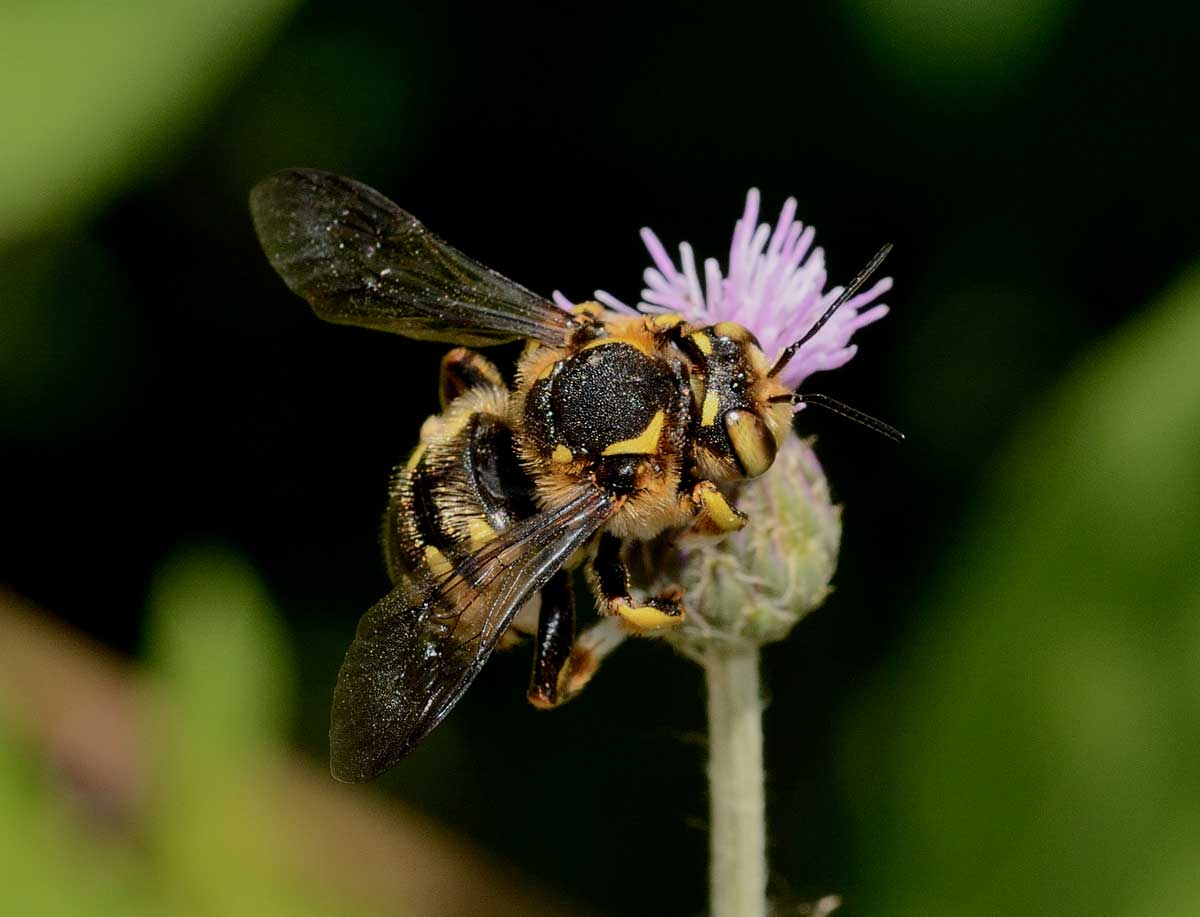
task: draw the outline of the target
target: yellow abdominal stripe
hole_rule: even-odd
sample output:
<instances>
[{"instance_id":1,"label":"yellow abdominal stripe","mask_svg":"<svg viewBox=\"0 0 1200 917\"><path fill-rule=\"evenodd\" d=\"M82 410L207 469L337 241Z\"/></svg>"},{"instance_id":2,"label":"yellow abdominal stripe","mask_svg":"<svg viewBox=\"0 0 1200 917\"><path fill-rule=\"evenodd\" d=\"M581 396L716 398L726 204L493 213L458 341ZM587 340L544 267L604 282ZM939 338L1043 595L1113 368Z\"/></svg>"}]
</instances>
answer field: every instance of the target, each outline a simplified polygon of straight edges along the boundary
<instances>
[{"instance_id":1,"label":"yellow abdominal stripe","mask_svg":"<svg viewBox=\"0 0 1200 917\"><path fill-rule=\"evenodd\" d=\"M410 472L415 471L421 460L426 450L426 446L423 442L413 451L406 463L406 470Z\"/></svg>"},{"instance_id":2,"label":"yellow abdominal stripe","mask_svg":"<svg viewBox=\"0 0 1200 917\"><path fill-rule=\"evenodd\" d=\"M434 577L439 579L448 575L453 569L452 564L439 549L431 545L427 545L424 550L425 560L428 567L431 573Z\"/></svg>"},{"instance_id":3,"label":"yellow abdominal stripe","mask_svg":"<svg viewBox=\"0 0 1200 917\"><path fill-rule=\"evenodd\" d=\"M665 419L664 411L659 409L642 433L633 438L612 443L603 450L602 456L629 454L651 454L657 451L660 438Z\"/></svg>"},{"instance_id":4,"label":"yellow abdominal stripe","mask_svg":"<svg viewBox=\"0 0 1200 917\"><path fill-rule=\"evenodd\" d=\"M485 519L478 517L472 517L467 521L467 526L472 550L477 549L497 537L497 532Z\"/></svg>"}]
</instances>

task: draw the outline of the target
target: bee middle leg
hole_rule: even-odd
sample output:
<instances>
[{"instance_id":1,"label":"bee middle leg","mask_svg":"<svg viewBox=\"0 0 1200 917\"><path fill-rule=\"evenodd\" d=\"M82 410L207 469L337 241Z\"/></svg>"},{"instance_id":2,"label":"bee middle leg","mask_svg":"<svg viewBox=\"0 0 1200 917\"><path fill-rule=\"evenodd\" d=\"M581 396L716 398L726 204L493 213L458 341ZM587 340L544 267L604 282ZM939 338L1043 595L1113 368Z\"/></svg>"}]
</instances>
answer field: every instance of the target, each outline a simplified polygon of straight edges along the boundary
<instances>
[{"instance_id":1,"label":"bee middle leg","mask_svg":"<svg viewBox=\"0 0 1200 917\"><path fill-rule=\"evenodd\" d=\"M628 570L621 556L622 541L606 532L600 538L595 554L587 570L588 579L599 600L603 613L619 617L626 629L633 633L642 633L678 625L685 619L685 611L682 602L682 590L670 589L656 597L636 602L630 595Z\"/></svg>"},{"instance_id":2,"label":"bee middle leg","mask_svg":"<svg viewBox=\"0 0 1200 917\"><path fill-rule=\"evenodd\" d=\"M456 398L468 390L484 386L504 386L504 379L500 372L492 362L476 351L463 347L457 347L448 352L441 361L439 380L439 393L443 410Z\"/></svg>"}]
</instances>

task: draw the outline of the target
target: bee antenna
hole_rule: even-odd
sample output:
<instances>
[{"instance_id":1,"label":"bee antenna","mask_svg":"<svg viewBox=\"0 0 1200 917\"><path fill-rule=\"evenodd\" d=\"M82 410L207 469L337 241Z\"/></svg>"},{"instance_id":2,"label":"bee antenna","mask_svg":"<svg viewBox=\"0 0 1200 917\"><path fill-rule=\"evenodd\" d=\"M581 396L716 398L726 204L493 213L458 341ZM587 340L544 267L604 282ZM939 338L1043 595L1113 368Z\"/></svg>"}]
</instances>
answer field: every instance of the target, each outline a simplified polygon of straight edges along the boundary
<instances>
[{"instance_id":1,"label":"bee antenna","mask_svg":"<svg viewBox=\"0 0 1200 917\"><path fill-rule=\"evenodd\" d=\"M892 245L888 242L870 261L851 281L824 313L804 335L785 349L769 372L767 377L773 377L779 374L804 344L817 334L839 308L855 295L880 265L892 249Z\"/></svg>"},{"instance_id":2,"label":"bee antenna","mask_svg":"<svg viewBox=\"0 0 1200 917\"><path fill-rule=\"evenodd\" d=\"M788 401L794 404L808 404L815 405L859 424L897 442L905 441L905 435L885 422L823 394L816 393L806 394L796 393L791 395L782 395L768 399L773 403Z\"/></svg>"}]
</instances>

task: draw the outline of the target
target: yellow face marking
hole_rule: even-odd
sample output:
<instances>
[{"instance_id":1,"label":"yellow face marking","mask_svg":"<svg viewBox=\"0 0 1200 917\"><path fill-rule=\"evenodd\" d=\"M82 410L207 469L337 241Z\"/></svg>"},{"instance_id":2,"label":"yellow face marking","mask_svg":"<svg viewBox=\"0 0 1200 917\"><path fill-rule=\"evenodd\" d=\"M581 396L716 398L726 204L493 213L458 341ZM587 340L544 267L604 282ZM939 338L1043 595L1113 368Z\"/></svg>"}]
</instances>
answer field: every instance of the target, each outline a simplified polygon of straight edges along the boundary
<instances>
[{"instance_id":1,"label":"yellow face marking","mask_svg":"<svg viewBox=\"0 0 1200 917\"><path fill-rule=\"evenodd\" d=\"M688 337L694 341L701 352L707 356L712 353L712 342L708 335L702 332L695 332Z\"/></svg>"},{"instance_id":2,"label":"yellow face marking","mask_svg":"<svg viewBox=\"0 0 1200 917\"><path fill-rule=\"evenodd\" d=\"M468 520L467 527L470 541L470 545L473 550L483 546L497 537L497 532L486 520L480 517L473 517Z\"/></svg>"},{"instance_id":3,"label":"yellow face marking","mask_svg":"<svg viewBox=\"0 0 1200 917\"><path fill-rule=\"evenodd\" d=\"M654 329L663 330L676 326L684 321L682 315L672 314L660 314L654 316L647 321L648 326Z\"/></svg>"},{"instance_id":4,"label":"yellow face marking","mask_svg":"<svg viewBox=\"0 0 1200 917\"><path fill-rule=\"evenodd\" d=\"M683 615L668 615L661 610L652 606L643 606L637 607L623 606L618 609L618 614L636 630L641 631L655 630L677 625L683 621Z\"/></svg>"},{"instance_id":5,"label":"yellow face marking","mask_svg":"<svg viewBox=\"0 0 1200 917\"><path fill-rule=\"evenodd\" d=\"M417 468L426 450L426 444L422 443L416 447L407 461L405 466L407 471L412 472Z\"/></svg>"},{"instance_id":6,"label":"yellow face marking","mask_svg":"<svg viewBox=\"0 0 1200 917\"><path fill-rule=\"evenodd\" d=\"M646 342L636 338L628 337L612 336L614 337L601 338L591 341L580 348L580 352L603 346L618 344L625 344L633 347L646 355L653 355Z\"/></svg>"},{"instance_id":7,"label":"yellow face marking","mask_svg":"<svg viewBox=\"0 0 1200 917\"><path fill-rule=\"evenodd\" d=\"M710 390L706 393L703 404L701 422L701 426L712 426L715 422L716 417L719 409L719 399L716 393Z\"/></svg>"},{"instance_id":8,"label":"yellow face marking","mask_svg":"<svg viewBox=\"0 0 1200 917\"><path fill-rule=\"evenodd\" d=\"M714 489L705 491L700 495L704 511L720 530L726 532L737 531L744 527L746 520L735 512L726 499L719 491Z\"/></svg>"},{"instance_id":9,"label":"yellow face marking","mask_svg":"<svg viewBox=\"0 0 1200 917\"><path fill-rule=\"evenodd\" d=\"M571 450L563 444L558 444L554 449L551 457L553 462L563 464L571 462L573 458Z\"/></svg>"},{"instance_id":10,"label":"yellow face marking","mask_svg":"<svg viewBox=\"0 0 1200 917\"><path fill-rule=\"evenodd\" d=\"M660 438L665 419L664 411L659 409L642 433L631 439L616 442L611 444L602 451L603 456L631 454L651 454L657 451Z\"/></svg>"},{"instance_id":11,"label":"yellow face marking","mask_svg":"<svg viewBox=\"0 0 1200 917\"><path fill-rule=\"evenodd\" d=\"M439 549L431 545L427 545L424 550L425 558L426 563L432 575L436 578L441 578L452 572L453 568L450 562Z\"/></svg>"}]
</instances>

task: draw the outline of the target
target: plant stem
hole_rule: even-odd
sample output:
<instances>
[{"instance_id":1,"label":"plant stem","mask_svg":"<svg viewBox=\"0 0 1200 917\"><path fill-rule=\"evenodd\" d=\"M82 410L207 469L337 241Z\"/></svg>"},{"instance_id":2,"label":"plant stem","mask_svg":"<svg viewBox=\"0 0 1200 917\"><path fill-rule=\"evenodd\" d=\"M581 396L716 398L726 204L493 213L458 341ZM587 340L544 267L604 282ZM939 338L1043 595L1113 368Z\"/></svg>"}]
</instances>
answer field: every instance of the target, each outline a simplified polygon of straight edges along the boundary
<instances>
[{"instance_id":1,"label":"plant stem","mask_svg":"<svg viewBox=\"0 0 1200 917\"><path fill-rule=\"evenodd\" d=\"M710 644L702 653L708 693L710 816L710 892L712 917L763 917L766 913L766 872L764 783L758 646L748 642Z\"/></svg>"}]
</instances>

